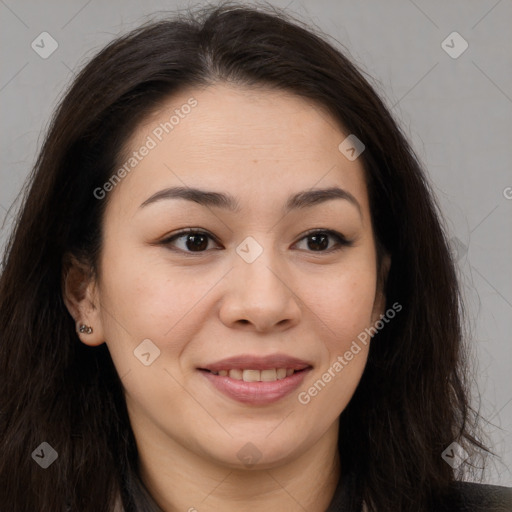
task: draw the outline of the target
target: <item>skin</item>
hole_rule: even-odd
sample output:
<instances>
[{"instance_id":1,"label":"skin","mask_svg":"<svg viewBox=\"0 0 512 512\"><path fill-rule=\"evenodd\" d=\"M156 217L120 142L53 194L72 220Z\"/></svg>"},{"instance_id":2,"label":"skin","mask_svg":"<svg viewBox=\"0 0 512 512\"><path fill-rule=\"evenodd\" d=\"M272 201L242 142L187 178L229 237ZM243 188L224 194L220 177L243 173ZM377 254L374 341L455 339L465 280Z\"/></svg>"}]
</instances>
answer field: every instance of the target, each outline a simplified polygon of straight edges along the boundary
<instances>
[{"instance_id":1,"label":"skin","mask_svg":"<svg viewBox=\"0 0 512 512\"><path fill-rule=\"evenodd\" d=\"M77 322L93 326L93 334L78 334L83 343L92 346L106 342L124 386L127 406L140 457L142 479L164 511L271 510L324 512L331 500L341 471L337 451L338 419L356 389L367 360L368 344L306 405L299 403L298 393L308 389L348 349L355 338L383 315L386 303L378 287L376 254L363 168L359 158L350 162L337 148L347 135L328 114L300 97L269 89L251 89L218 84L207 88L189 90L173 96L139 126L126 146L129 152L139 149L153 129L193 96L199 104L109 193L104 222L104 241L98 274L91 278L76 261L66 279L65 302ZM256 406L238 403L217 391L197 368L237 354L267 355L279 352L308 361L314 367L298 390L273 404ZM166 199L139 206L157 191L173 186L192 187L234 195L240 208L237 212L180 199ZM288 196L302 191L340 186L357 200L360 210L346 199L334 199L282 214ZM204 252L187 253L186 236L166 245L160 242L184 228L199 228L213 236ZM312 229L339 231L353 244L339 247L336 237L330 237L327 250L312 250L307 234ZM149 367L142 364L132 353L143 339L151 339L161 354ZM253 263L246 263L235 250L247 236L253 237L264 250ZM236 455L248 442L256 446L261 458L249 468Z\"/></svg>"}]
</instances>

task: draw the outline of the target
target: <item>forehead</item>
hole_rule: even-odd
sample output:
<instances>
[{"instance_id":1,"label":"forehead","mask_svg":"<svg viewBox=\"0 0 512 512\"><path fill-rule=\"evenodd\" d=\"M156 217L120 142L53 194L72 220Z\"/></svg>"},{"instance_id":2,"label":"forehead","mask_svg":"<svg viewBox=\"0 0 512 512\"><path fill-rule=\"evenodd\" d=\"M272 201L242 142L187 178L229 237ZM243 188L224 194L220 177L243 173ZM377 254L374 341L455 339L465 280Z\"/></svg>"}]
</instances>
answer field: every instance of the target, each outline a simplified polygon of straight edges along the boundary
<instances>
[{"instance_id":1,"label":"forehead","mask_svg":"<svg viewBox=\"0 0 512 512\"><path fill-rule=\"evenodd\" d=\"M162 188L174 185L207 188L226 191L242 199L239 203L262 201L264 197L276 199L279 194L317 187L341 186L357 197L363 209L368 207L363 165L360 160L350 161L337 148L347 135L337 121L317 104L285 91L265 88L242 88L224 84L217 84L203 89L194 88L173 95L139 125L127 144L123 164L134 158L138 160L119 188L114 189L114 195L129 195L132 199L136 197L140 204L149 195ZM144 146L151 149L141 151Z\"/></svg>"}]
</instances>

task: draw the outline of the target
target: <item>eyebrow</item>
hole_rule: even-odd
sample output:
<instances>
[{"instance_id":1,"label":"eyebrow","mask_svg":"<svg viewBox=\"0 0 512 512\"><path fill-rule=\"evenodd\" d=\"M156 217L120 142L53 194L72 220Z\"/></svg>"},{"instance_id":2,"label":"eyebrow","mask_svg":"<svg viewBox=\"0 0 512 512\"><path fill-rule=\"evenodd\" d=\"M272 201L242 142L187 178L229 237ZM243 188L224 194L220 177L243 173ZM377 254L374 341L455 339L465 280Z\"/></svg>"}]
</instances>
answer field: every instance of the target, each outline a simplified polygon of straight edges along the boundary
<instances>
[{"instance_id":1,"label":"eyebrow","mask_svg":"<svg viewBox=\"0 0 512 512\"><path fill-rule=\"evenodd\" d=\"M186 187L172 187L158 191L143 202L140 206L141 208L153 203L164 200L175 199L183 199L195 202L206 207L215 207L225 209L236 213L240 211L240 207L238 201L232 196L228 194L217 192L207 191L196 188ZM361 206L354 196L349 192L338 187L330 187L322 189L312 189L299 192L289 197L284 208L284 212L287 213L293 210L306 208L335 199L339 199L346 200L357 208L361 217L362 215Z\"/></svg>"}]
</instances>

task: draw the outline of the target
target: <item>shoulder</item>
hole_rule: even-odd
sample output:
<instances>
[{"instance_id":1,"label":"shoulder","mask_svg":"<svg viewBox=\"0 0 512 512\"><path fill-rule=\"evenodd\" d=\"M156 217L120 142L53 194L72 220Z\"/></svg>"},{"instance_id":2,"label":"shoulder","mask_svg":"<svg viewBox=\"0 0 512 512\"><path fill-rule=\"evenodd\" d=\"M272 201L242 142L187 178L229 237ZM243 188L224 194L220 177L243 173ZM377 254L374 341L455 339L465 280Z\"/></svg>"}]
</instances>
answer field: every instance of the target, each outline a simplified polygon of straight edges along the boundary
<instances>
[{"instance_id":1,"label":"shoulder","mask_svg":"<svg viewBox=\"0 0 512 512\"><path fill-rule=\"evenodd\" d=\"M512 488L492 485L455 481L450 486L447 491L442 494L431 507L431 512L512 512ZM329 507L326 512L356 511L367 512L368 510L365 504L357 503L350 499L349 485L342 486L338 485L335 495Z\"/></svg>"},{"instance_id":2,"label":"shoulder","mask_svg":"<svg viewBox=\"0 0 512 512\"><path fill-rule=\"evenodd\" d=\"M464 482L454 482L435 511L436 512L512 512L512 488L492 485Z\"/></svg>"}]
</instances>

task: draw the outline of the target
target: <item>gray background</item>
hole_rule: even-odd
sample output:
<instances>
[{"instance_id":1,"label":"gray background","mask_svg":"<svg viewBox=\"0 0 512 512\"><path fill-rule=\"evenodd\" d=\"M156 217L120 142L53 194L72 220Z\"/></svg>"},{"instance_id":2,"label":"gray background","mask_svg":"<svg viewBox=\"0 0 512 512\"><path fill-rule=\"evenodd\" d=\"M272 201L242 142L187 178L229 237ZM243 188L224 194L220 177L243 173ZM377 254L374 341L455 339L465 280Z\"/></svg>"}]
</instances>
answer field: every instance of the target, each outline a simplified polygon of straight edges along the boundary
<instances>
[{"instance_id":1,"label":"gray background","mask_svg":"<svg viewBox=\"0 0 512 512\"><path fill-rule=\"evenodd\" d=\"M288 6L295 15L311 23L347 48L356 62L373 77L372 81L401 124L427 169L443 212L457 258L470 320L476 383L482 400L475 405L490 422L487 427L494 450L503 459L489 465L488 481L512 485L512 347L510 336L512 325L512 187L512 30L512 0L367 0L363 2L354 0L288 0L270 2L279 7ZM2 59L0 74L1 129L0 204L0 247L4 246L13 218L8 211L20 190L40 148L51 114L74 74L95 52L114 37L163 11L186 7L196 2L117 0L106 3L98 0L38 1L0 0L0 44ZM469 43L468 49L456 59L448 55L440 44L455 30ZM46 59L41 58L30 45L45 30L58 42L58 49ZM458 50L462 46L449 38L447 44Z\"/></svg>"}]
</instances>

